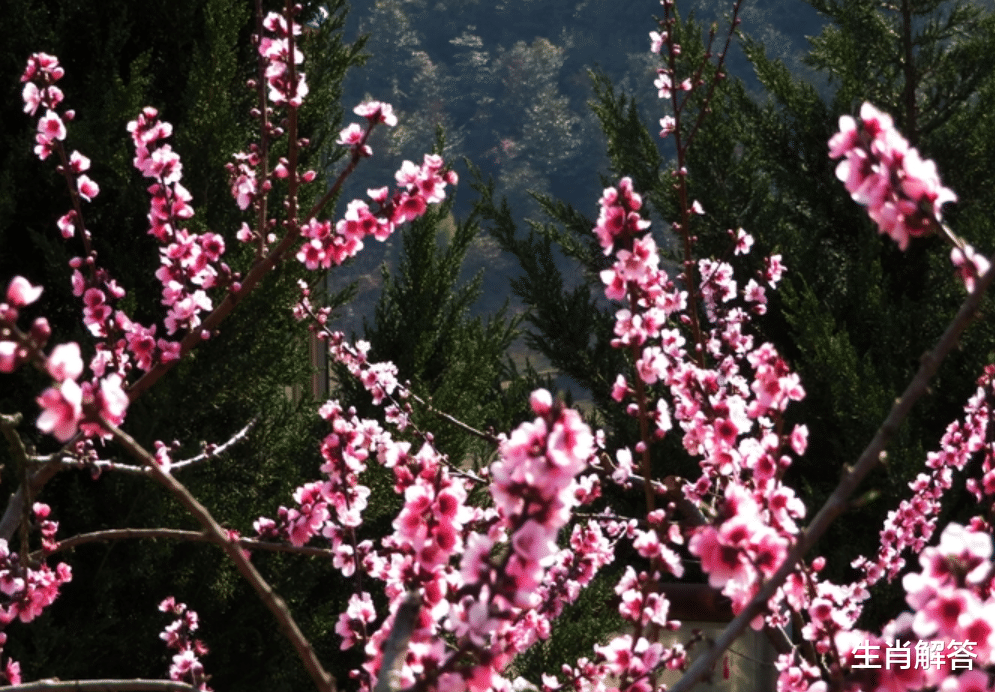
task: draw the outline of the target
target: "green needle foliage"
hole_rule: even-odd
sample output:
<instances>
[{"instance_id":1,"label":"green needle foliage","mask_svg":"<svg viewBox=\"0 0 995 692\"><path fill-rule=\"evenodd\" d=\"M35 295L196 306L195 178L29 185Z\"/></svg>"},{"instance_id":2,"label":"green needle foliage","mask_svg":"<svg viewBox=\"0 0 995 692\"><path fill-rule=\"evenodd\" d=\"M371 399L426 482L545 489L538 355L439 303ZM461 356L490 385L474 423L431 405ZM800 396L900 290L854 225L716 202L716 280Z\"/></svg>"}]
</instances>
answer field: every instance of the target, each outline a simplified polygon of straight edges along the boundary
<instances>
[{"instance_id":1,"label":"green needle foliage","mask_svg":"<svg viewBox=\"0 0 995 692\"><path fill-rule=\"evenodd\" d=\"M861 0L814 4L832 23L813 43L806 63L830 77L829 99L765 56L762 45L744 38L743 45L767 93L758 101L737 80L723 79L710 102L695 96L682 118L686 129L708 108L686 162L691 200L698 200L707 213L692 220L697 256L731 257L729 230L743 227L758 240L751 256L733 261L743 282L760 267L761 256L780 253L790 271L764 317L754 321L763 339L773 342L801 375L808 397L789 411L790 421L807 423L813 440L805 457L793 466L787 481L800 490L813 514L835 486L845 465L856 459L965 297L963 286L954 276L947 247L939 237L917 239L905 254L878 231L837 180L827 145L841 114L854 114L865 99L888 111L925 157L935 159L945 183L960 196L947 212L947 223L985 254L995 250L991 188L995 167L992 155L995 19L973 5L909 0L888 6ZM549 221L520 236L489 186L478 180L479 212L503 247L518 256L523 274L512 286L528 307L529 343L577 382L590 388L597 420L606 425L610 450L637 441L632 422L613 413L607 390L617 373L627 372L626 356L608 346L615 308L605 301L598 271L608 265L590 233L595 223L567 205L538 197ZM995 327L983 318L963 339L962 348L945 362L928 396L889 446L887 462L867 483L866 494L818 548L829 559L830 579L849 580L855 576L848 563L860 554L874 555L884 514L910 494L906 484L923 468L926 452L935 448L946 425L958 416L984 366L994 357ZM669 223L679 220L672 141L661 142L640 120L635 102L595 73L593 109L606 135L610 169L601 181L606 187L629 175L648 206L658 244L667 249ZM653 453L656 477L698 474L683 463L676 432ZM673 27L682 49L680 70L690 71L704 53L701 28L689 19ZM866 614L866 626L880 625L904 606L900 601L885 602ZM956 507L963 491L960 483L946 500ZM679 253L664 259L681 262Z\"/></svg>"},{"instance_id":2,"label":"green needle foliage","mask_svg":"<svg viewBox=\"0 0 995 692\"><path fill-rule=\"evenodd\" d=\"M471 257L476 261L494 250L482 241L478 219L474 214L462 221L453 218L454 194L441 204L430 206L425 215L401 229L402 255L395 270L382 267L382 290L371 321L364 320L365 339L371 344L370 359L375 362L389 361L397 365L400 380L409 382L411 391L434 409L412 401L412 420L418 430L433 432L434 444L458 466L477 469L493 460L495 445L439 415L448 414L477 431L488 434L507 431L529 416L528 393L538 386L550 386L529 367L521 374L509 354L518 336L519 317L510 316L507 304L487 319L470 314L482 293L484 269L465 279L465 268ZM376 415L359 383L339 366L336 375L338 394L365 415ZM436 150L442 151L441 139Z\"/></svg>"},{"instance_id":3,"label":"green needle foliage","mask_svg":"<svg viewBox=\"0 0 995 692\"><path fill-rule=\"evenodd\" d=\"M4 3L5 43L0 52L0 88L3 94L0 135L0 282L19 274L46 288L36 312L47 316L54 330L52 342L89 342L69 287L67 261L81 252L78 239L62 240L54 222L69 208L69 198L52 160L41 162L32 154L34 121L22 112L19 78L29 53L43 51L58 56L67 73L60 85L77 117L69 126L68 146L89 156L102 193L83 210L102 264L129 293L121 308L146 325L161 320L160 285L153 275L159 248L147 231L148 184L132 167L133 150L125 126L147 104L175 127L170 144L184 159L184 183L195 199L191 231L213 230L225 236L230 266L244 272L253 255L233 234L247 218L232 201L224 165L255 138L256 122L248 115L256 94L245 82L256 75L257 56L249 38L255 27L253 3L242 0L172 0L168 3L10 0ZM163 677L170 657L157 635L170 620L155 608L169 594L200 612L201 636L213 650L204 662L215 689L292 689L309 683L270 615L214 546L163 541L119 541L81 546L65 558L75 573L55 606L29 627L11 624L6 652L22 663L25 679L54 675L62 678ZM222 443L251 421L257 421L244 440L223 455L182 473L182 480L225 526L248 531L261 511L273 516L301 478L317 476L322 430L309 397L296 403L287 397L288 389L310 391L311 370L306 335L290 314L303 268L293 259L274 271L213 337L129 408L128 431L149 450L156 440L185 442L173 459L197 455L201 442ZM147 478L108 472L94 481L86 471L64 471L36 499L52 504L62 537L93 530L130 527L197 528L189 516ZM302 40L310 95L300 115L300 131L311 139L301 165L332 173L343 152L332 143L341 125L341 84L347 69L360 63L361 44L343 44L344 2L331 2L329 20L306 27ZM339 656L334 624L346 601L328 566L305 558L260 554L254 559L288 604L336 675L343 675L350 662ZM0 410L8 414L33 399L45 385L43 377L23 369L24 377L6 377L0 395ZM30 404L21 433L44 452L54 444L33 430L38 410ZM16 467L5 446L0 452L5 495L16 487ZM301 205L307 207L326 189L321 182L303 188ZM304 17L318 16L317 2L305 2ZM325 301L340 305L350 293L340 290ZM111 447L101 457L130 463Z\"/></svg>"}]
</instances>

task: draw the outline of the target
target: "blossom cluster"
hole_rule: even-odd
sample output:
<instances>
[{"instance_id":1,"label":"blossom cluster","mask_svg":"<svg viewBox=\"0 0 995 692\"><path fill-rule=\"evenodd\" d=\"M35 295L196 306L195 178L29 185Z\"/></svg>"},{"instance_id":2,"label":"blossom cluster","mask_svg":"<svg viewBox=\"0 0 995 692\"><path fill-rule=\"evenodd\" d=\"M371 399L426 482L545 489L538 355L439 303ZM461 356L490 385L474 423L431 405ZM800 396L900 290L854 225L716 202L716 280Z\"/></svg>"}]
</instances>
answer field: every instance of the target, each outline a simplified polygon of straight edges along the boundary
<instances>
[{"instance_id":1,"label":"blossom cluster","mask_svg":"<svg viewBox=\"0 0 995 692\"><path fill-rule=\"evenodd\" d=\"M7 541L0 538L0 591L3 595L0 599L0 660L2 664L0 679L11 685L21 684L20 663L3 655L3 648L7 640L6 627L16 619L25 624L33 621L58 597L61 586L72 579L71 567L60 561L54 570L44 563L37 563L28 556L11 551ZM49 519L51 509L43 503L35 503L31 511L39 525L42 535L43 550L46 554L55 548L55 535L59 524Z\"/></svg>"},{"instance_id":2,"label":"blossom cluster","mask_svg":"<svg viewBox=\"0 0 995 692\"><path fill-rule=\"evenodd\" d=\"M265 76L269 89L268 98L276 106L286 105L293 108L299 108L308 93L305 75L296 70L295 66L303 63L304 55L295 45L291 48L293 42L292 37L300 36L302 29L301 25L274 12L270 12L263 21L263 26L272 35L259 37L259 53L266 61Z\"/></svg>"},{"instance_id":3,"label":"blossom cluster","mask_svg":"<svg viewBox=\"0 0 995 692\"><path fill-rule=\"evenodd\" d=\"M162 284L162 304L169 309L164 321L168 335L196 330L201 325L201 315L213 309L213 303L206 290L231 283L232 273L228 266L220 260L225 251L224 239L215 233L194 234L180 225L194 215L190 193L181 185L182 165L179 155L167 144L158 143L171 135L172 129L170 123L159 121L157 109L146 107L128 127L135 149L134 167L146 177L155 181L148 189L151 196L148 232L164 245L160 252L160 266L155 275ZM178 344L161 339L155 344L155 326L148 329L119 317L130 350L135 357L138 367L148 370L154 361L153 343L164 358L176 358Z\"/></svg>"},{"instance_id":4,"label":"blossom cluster","mask_svg":"<svg viewBox=\"0 0 995 692\"><path fill-rule=\"evenodd\" d=\"M394 669L401 687L419 684L454 690L509 689L501 673L507 661L550 633L550 623L613 556L612 544L596 521L574 527L568 548L557 548L556 537L578 503L592 501L599 493L594 476L576 479L595 450L593 435L576 412L553 403L550 393L540 390L531 395L536 420L522 425L500 443L500 457L482 477L453 469L428 439L416 453L409 442L397 442L374 422L362 420L333 401L320 410L333 429L322 445L324 480L297 489L294 508L281 508L277 520L259 519L255 527L262 538L289 540L296 544L320 536L329 541L335 565L348 577L359 571L383 583L390 605L387 616L378 623L369 592L356 593L335 627L346 649L362 645L368 657L362 669L353 672L366 690ZM369 459L374 458L394 474L395 490L406 502L393 524L394 532L376 544L354 537L370 491L356 482ZM397 399L407 392L396 380L396 369L367 361L368 344L349 346L338 332L328 336L330 353L358 376L378 401L394 409L393 421L406 426ZM399 614L414 593L417 616L408 633L410 643L400 662L385 659ZM470 488L484 483L490 477L489 493L496 507L484 509L467 505ZM442 644L446 631L456 637L458 651L450 652Z\"/></svg>"},{"instance_id":5,"label":"blossom cluster","mask_svg":"<svg viewBox=\"0 0 995 692\"><path fill-rule=\"evenodd\" d=\"M688 78L680 80L675 91L675 79L674 61L681 53L681 46L674 38L672 31L674 23L673 19L669 17L660 22L660 30L650 32L651 52L664 56L664 66L657 69L657 77L653 84L658 90L658 98L669 101L674 98L675 93L680 91L689 92L693 86L692 80ZM660 119L660 137L667 137L676 130L677 121L674 116L668 115ZM672 4L666 7L669 11Z\"/></svg>"},{"instance_id":6,"label":"blossom cluster","mask_svg":"<svg viewBox=\"0 0 995 692\"><path fill-rule=\"evenodd\" d=\"M402 188L390 196L387 187L367 191L372 201L379 206L374 212L364 200L354 200L349 203L344 218L335 223L333 231L331 222L313 219L301 229L305 241L295 257L310 270L325 269L342 264L346 260L356 255L363 247L363 239L369 235L382 242L392 234L396 226L418 218L426 212L428 205L443 202L446 184L456 184L459 176L453 171L444 171L442 157L426 154L420 167L406 160L394 176ZM357 108L357 113L362 112L362 105ZM383 113L378 106L377 113Z\"/></svg>"},{"instance_id":7,"label":"blossom cluster","mask_svg":"<svg viewBox=\"0 0 995 692\"><path fill-rule=\"evenodd\" d=\"M160 635L169 650L175 651L169 671L170 680L187 683L201 692L212 692L207 682L210 676L205 675L203 665L199 658L210 652L204 642L193 637L193 633L199 628L199 620L196 612L187 608L187 604L177 602L171 595L160 603L159 608L161 612L177 617Z\"/></svg>"},{"instance_id":8,"label":"blossom cluster","mask_svg":"<svg viewBox=\"0 0 995 692\"><path fill-rule=\"evenodd\" d=\"M42 350L47 344L51 331L45 318L37 318L27 334L16 328L20 309L36 301L41 296L41 288L33 286L23 277L15 277L8 286L5 303L0 303L0 372L9 373L28 362L34 362L52 378L53 384L38 397L37 401L42 410L37 422L38 428L43 432L52 434L61 441L68 441L79 429L88 436L100 435L102 430L101 419L118 425L123 419L128 403L127 395L123 392L121 376L114 372L101 379L78 382L84 368L79 345L73 342L56 346L46 358Z\"/></svg>"},{"instance_id":9,"label":"blossom cluster","mask_svg":"<svg viewBox=\"0 0 995 692\"><path fill-rule=\"evenodd\" d=\"M855 201L864 206L881 233L889 235L903 251L908 245L910 237L918 237L936 232L942 219L941 210L944 203L956 201L956 195L941 184L934 161L922 159L919 153L894 127L892 118L867 102L861 108L859 121L846 114L839 119L840 131L829 140L830 158L844 158L837 166L836 175L843 182Z\"/></svg>"},{"instance_id":10,"label":"blossom cluster","mask_svg":"<svg viewBox=\"0 0 995 692\"><path fill-rule=\"evenodd\" d=\"M253 36L258 45L258 51L265 64L263 72L267 88L267 100L274 106L297 110L308 92L305 75L296 68L304 62L304 56L297 46L294 38L301 35L302 25L271 11L263 21L263 27L270 35ZM287 179L291 174L289 159L283 157L271 171L266 155L269 141L282 137L285 128L272 124L273 107L264 105L265 112L254 108L251 113L262 122L262 145L253 142L248 152L239 152L234 155L236 163L227 164L232 195L240 209L245 210L257 203L272 189L274 179ZM258 241L263 246L272 240L243 224L237 238L243 242ZM313 182L318 175L312 170L300 174L295 169L296 182ZM301 139L293 145L306 146L307 140ZM257 86L256 80L249 80L250 89Z\"/></svg>"},{"instance_id":11,"label":"blossom cluster","mask_svg":"<svg viewBox=\"0 0 995 692\"><path fill-rule=\"evenodd\" d=\"M938 523L941 496L953 486L953 478L977 453L983 453L983 480L968 479L968 487L980 502L986 497L990 506L994 485L988 482L994 454L988 431L992 397L990 391L995 368L988 366L965 410L964 419L948 426L938 451L927 454L925 471L909 484L914 495L890 513L880 534L881 548L874 558L860 557L853 564L863 575L850 585L836 585L818 579L824 560L813 561L810 569L792 575L785 586L788 604L807 621L800 634L821 655L832 655L836 662L835 674L845 690L914 690L930 687L946 691L990 689L987 673L960 664L935 646L938 637L947 637L956 652L962 652L970 642L972 651L965 654L984 668L992 663L991 526L976 517L968 528L952 523L944 530L938 547L927 547ZM840 120L841 130L829 143L832 157L847 156L836 170L855 200L867 206L870 217L905 250L910 236L922 235L940 228L940 205L955 198L940 182L932 162L923 162L893 128L891 118L866 103L861 111L861 124L846 116ZM911 610L885 626L880 636L854 628L873 585L882 578L895 579L905 566L905 552L918 552L923 572L906 574L902 581ZM820 668L796 650L779 657L779 688L792 692L822 692L829 689ZM988 270L988 261L944 228L945 235L954 245L953 259L969 291L974 291L974 281ZM870 662L872 651L885 650L900 664L881 667ZM914 657L916 666L901 663Z\"/></svg>"},{"instance_id":12,"label":"blossom cluster","mask_svg":"<svg viewBox=\"0 0 995 692\"><path fill-rule=\"evenodd\" d=\"M976 518L968 527L952 523L943 531L938 546L925 548L918 556L922 571L909 573L903 578L906 600L912 611L904 613L885 626L880 635L843 627L834 634L833 643L840 656L840 663L849 673L844 690L880 689L901 692L930 688L955 691L990 690L986 669L992 665L995 646L993 583L991 527ZM879 650L889 652L891 665L882 665L876 654ZM787 689L813 690L812 686L793 686Z\"/></svg>"},{"instance_id":13,"label":"blossom cluster","mask_svg":"<svg viewBox=\"0 0 995 692\"><path fill-rule=\"evenodd\" d=\"M808 430L797 425L789 435L779 434L787 405L805 396L798 377L770 344L756 345L747 328L752 314L764 314L767 288L774 289L783 271L779 255L766 259L764 271L740 290L729 263L705 259L699 261L699 295L711 325L691 349L680 323L688 324L689 294L661 268L656 243L649 231L649 221L638 216L641 200L628 178L602 195L600 220L594 231L606 253L614 252L615 264L600 273L607 298L625 305L616 311L614 346L631 352L634 381L619 373L611 394L630 414L652 422L652 433L637 445L636 455L643 455L676 425L681 430L684 449L699 460L702 476L683 485L683 494L703 516L695 522L704 524L689 532L678 527L682 518L674 502L647 515L651 530L631 529L639 555L651 560L652 571L629 572L618 586L622 614L641 628L667 626L667 601L652 588L666 572L680 578L684 571L682 552L698 557L710 584L731 599L734 612L739 612L781 564L798 531L797 521L805 516L804 504L780 479L791 461L787 451L804 454ZM618 676L631 689L645 689L657 670L682 668L686 655L681 647L666 651L640 630L596 649L596 658L565 672L573 680L587 679L589 685L603 675ZM628 448L616 451L619 464L611 479L625 485L633 473L633 454ZM736 254L747 254L753 241L741 228L732 234ZM776 620L779 607L772 602L769 617ZM707 354L714 366L697 356Z\"/></svg>"}]
</instances>

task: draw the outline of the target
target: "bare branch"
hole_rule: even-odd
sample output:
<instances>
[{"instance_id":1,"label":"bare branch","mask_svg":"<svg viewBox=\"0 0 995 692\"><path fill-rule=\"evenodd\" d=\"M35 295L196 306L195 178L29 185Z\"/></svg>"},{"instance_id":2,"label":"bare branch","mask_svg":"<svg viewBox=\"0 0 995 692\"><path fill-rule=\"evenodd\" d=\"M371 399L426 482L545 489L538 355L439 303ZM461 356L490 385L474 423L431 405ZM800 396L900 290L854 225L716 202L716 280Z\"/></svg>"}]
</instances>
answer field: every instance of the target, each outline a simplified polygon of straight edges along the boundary
<instances>
[{"instance_id":1,"label":"bare branch","mask_svg":"<svg viewBox=\"0 0 995 692\"><path fill-rule=\"evenodd\" d=\"M245 555L238 541L232 539L224 528L220 526L207 509L173 476L163 472L152 455L126 433L103 419L101 424L130 455L144 464L151 470L151 475L171 493L193 516L204 529L209 538L226 552L238 570L254 589L260 599L273 615L283 633L291 643L320 692L337 692L336 681L322 666L311 645L294 620L285 602L272 588Z\"/></svg>"},{"instance_id":2,"label":"bare branch","mask_svg":"<svg viewBox=\"0 0 995 692\"><path fill-rule=\"evenodd\" d=\"M29 475L27 484L21 483L8 502L0 522L0 538L9 542L21 523L23 514L29 506L30 498L36 496L44 486L61 468L60 463L51 461ZM10 443L12 434L16 442L12 442L12 449L15 457L22 454L26 456L26 451L16 431L15 417L3 416L2 430Z\"/></svg>"},{"instance_id":3,"label":"bare branch","mask_svg":"<svg viewBox=\"0 0 995 692\"><path fill-rule=\"evenodd\" d=\"M94 467L101 471L107 470L136 475L150 475L150 470L146 467L120 463L115 461L99 459L91 462L81 462L64 451L61 451L50 455L29 457L34 463L56 461L64 468ZM246 437L248 433L259 420L258 416L250 420L248 424L221 445L204 445L205 451L199 455L183 460L171 463L171 472L197 463L215 458L226 452L232 446Z\"/></svg>"},{"instance_id":4,"label":"bare branch","mask_svg":"<svg viewBox=\"0 0 995 692\"><path fill-rule=\"evenodd\" d=\"M6 692L41 692L59 690L63 690L87 692L196 692L196 688L186 683L166 680L138 679L128 680L124 679L82 680L63 681L55 679L45 679L28 683L3 687Z\"/></svg>"},{"instance_id":5,"label":"bare branch","mask_svg":"<svg viewBox=\"0 0 995 692\"><path fill-rule=\"evenodd\" d=\"M458 427L464 431L495 446L499 445L499 440L495 435L485 432L476 429L464 422L447 413L437 409L416 394L411 391L409 396L431 413L444 420Z\"/></svg>"},{"instance_id":6,"label":"bare branch","mask_svg":"<svg viewBox=\"0 0 995 692\"><path fill-rule=\"evenodd\" d=\"M902 395L894 404L889 414L850 472L844 477L810 524L802 533L782 565L724 631L710 650L695 661L678 683L670 688L670 692L687 692L711 669L749 623L766 609L769 600L792 572L795 566L814 545L837 517L847 509L849 498L869 472L877 465L886 446L918 400L926 392L928 385L944 358L955 346L960 336L974 318L981 304L985 292L995 279L995 267L991 267L980 279L974 291L970 293L958 312L932 351L923 356L919 370Z\"/></svg>"},{"instance_id":7,"label":"bare branch","mask_svg":"<svg viewBox=\"0 0 995 692\"><path fill-rule=\"evenodd\" d=\"M55 549L47 552L37 551L31 554L32 558L39 559L45 556L73 549L81 545L106 542L114 540L143 539L164 539L191 542L199 542L216 543L215 539L206 532L163 528L127 528L105 530L76 535L59 541ZM242 549L290 553L329 558L334 557L334 550L310 546L295 546L290 544L273 542L250 538L238 538L237 543Z\"/></svg>"},{"instance_id":8,"label":"bare branch","mask_svg":"<svg viewBox=\"0 0 995 692\"><path fill-rule=\"evenodd\" d=\"M17 428L23 420L22 414L16 413L10 416L0 414L0 428L6 438L12 454L16 461L19 480L19 488L26 488L26 493L20 505L20 533L21 545L20 550L22 555L28 553L28 539L29 509L32 499L31 485L29 481L29 456L23 441L18 433Z\"/></svg>"}]
</instances>

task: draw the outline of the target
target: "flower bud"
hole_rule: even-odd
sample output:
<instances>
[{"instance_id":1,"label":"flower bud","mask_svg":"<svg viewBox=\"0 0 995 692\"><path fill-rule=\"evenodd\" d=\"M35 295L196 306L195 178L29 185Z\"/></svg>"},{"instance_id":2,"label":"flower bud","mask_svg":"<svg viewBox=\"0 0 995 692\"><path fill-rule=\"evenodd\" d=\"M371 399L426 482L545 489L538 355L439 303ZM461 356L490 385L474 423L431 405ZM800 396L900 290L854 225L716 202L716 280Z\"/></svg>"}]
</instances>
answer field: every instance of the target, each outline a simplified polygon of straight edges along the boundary
<instances>
[{"instance_id":1,"label":"flower bud","mask_svg":"<svg viewBox=\"0 0 995 692\"><path fill-rule=\"evenodd\" d=\"M538 389L531 393L530 398L530 404L536 415L543 416L548 415L552 408L552 396L546 389Z\"/></svg>"},{"instance_id":2,"label":"flower bud","mask_svg":"<svg viewBox=\"0 0 995 692\"><path fill-rule=\"evenodd\" d=\"M0 322L6 322L12 325L16 323L19 315L19 313L17 309L5 303L0 303Z\"/></svg>"},{"instance_id":3,"label":"flower bud","mask_svg":"<svg viewBox=\"0 0 995 692\"><path fill-rule=\"evenodd\" d=\"M47 342L51 335L52 331L47 319L43 317L39 317L33 323L30 330L30 336L38 345L43 347Z\"/></svg>"}]
</instances>

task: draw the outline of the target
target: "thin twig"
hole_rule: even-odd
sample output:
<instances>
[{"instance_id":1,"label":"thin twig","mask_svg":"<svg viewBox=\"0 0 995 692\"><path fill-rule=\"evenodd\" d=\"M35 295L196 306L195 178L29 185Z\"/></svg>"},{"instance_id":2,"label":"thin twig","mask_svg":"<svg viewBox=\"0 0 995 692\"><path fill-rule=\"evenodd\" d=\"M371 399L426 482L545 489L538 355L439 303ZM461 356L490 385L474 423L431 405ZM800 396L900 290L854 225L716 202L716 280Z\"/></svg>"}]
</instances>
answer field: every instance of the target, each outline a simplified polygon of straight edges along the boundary
<instances>
[{"instance_id":1,"label":"thin twig","mask_svg":"<svg viewBox=\"0 0 995 692\"><path fill-rule=\"evenodd\" d=\"M481 431L447 413L435 408L429 403L409 390L410 397L427 409L426 410L440 418L458 427L464 431L497 447L500 441L495 435Z\"/></svg>"},{"instance_id":2,"label":"thin twig","mask_svg":"<svg viewBox=\"0 0 995 692\"><path fill-rule=\"evenodd\" d=\"M53 679L46 679L27 683L3 687L4 692L40 692L56 690L61 690L93 692L196 692L196 688L186 683L176 681L147 679L118 679L74 680L64 681Z\"/></svg>"},{"instance_id":3,"label":"thin twig","mask_svg":"<svg viewBox=\"0 0 995 692\"><path fill-rule=\"evenodd\" d=\"M926 391L929 383L943 360L956 344L960 336L977 313L986 290L995 279L995 266L981 277L975 290L969 295L933 350L922 357L919 370L902 395L894 404L889 414L850 472L844 477L810 524L801 534L784 562L740 613L726 628L710 650L695 661L678 683L670 688L670 692L687 692L711 669L749 623L764 611L768 602L794 569L796 565L821 537L836 518L846 510L849 498L867 475L880 461L882 452L918 400Z\"/></svg>"},{"instance_id":4,"label":"thin twig","mask_svg":"<svg viewBox=\"0 0 995 692\"><path fill-rule=\"evenodd\" d=\"M217 542L209 533L188 530L161 528L126 528L105 530L76 535L59 541L53 551L35 551L30 557L38 559L48 555L73 549L80 545L117 540L142 539L164 539L191 542ZM237 543L242 549L291 553L330 558L335 556L334 550L310 546L296 546L289 544L266 541L250 538L238 538Z\"/></svg>"},{"instance_id":5,"label":"thin twig","mask_svg":"<svg viewBox=\"0 0 995 692\"><path fill-rule=\"evenodd\" d=\"M94 461L82 461L61 451L49 455L29 457L30 461L34 463L47 463L55 460L64 468L94 467L101 471L107 470L137 475L151 475L148 468L135 465L123 464L110 460L98 459ZM172 463L170 467L171 472L217 457L226 452L232 446L246 437L251 428L258 422L259 417L255 416L246 426L220 445L216 445L210 450L193 457Z\"/></svg>"},{"instance_id":6,"label":"thin twig","mask_svg":"<svg viewBox=\"0 0 995 692\"><path fill-rule=\"evenodd\" d=\"M311 645L294 620L285 602L272 588L245 555L237 540L233 540L225 529L219 525L207 509L195 499L186 487L171 475L163 472L152 455L126 433L107 421L102 419L101 424L130 455L152 469L152 476L170 492L190 513L204 529L206 534L229 556L238 570L254 589L262 602L273 615L283 633L291 643L320 692L337 692L336 681L322 666Z\"/></svg>"}]
</instances>

